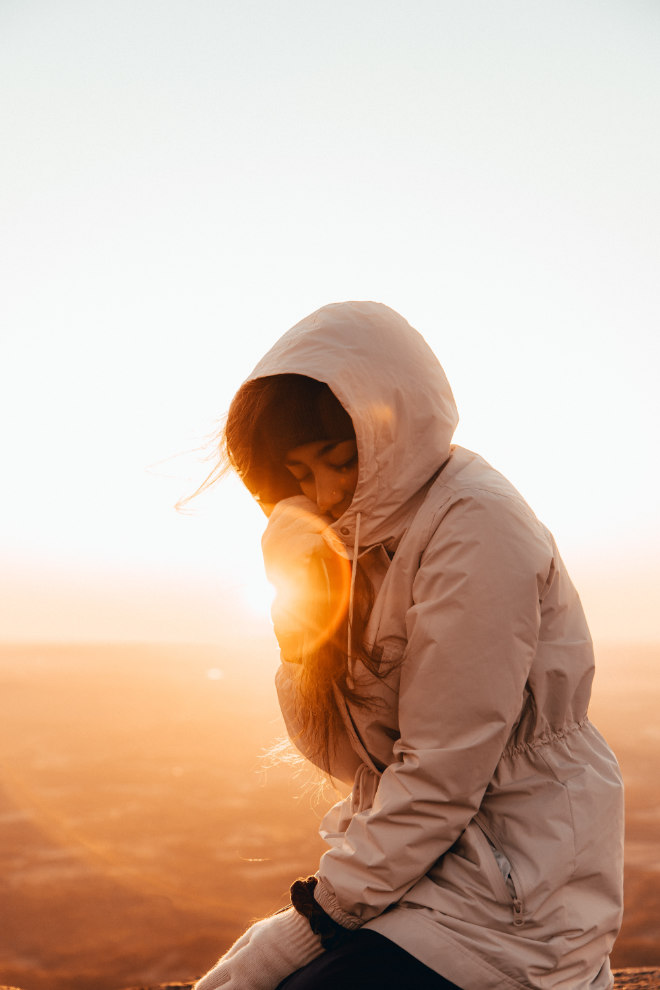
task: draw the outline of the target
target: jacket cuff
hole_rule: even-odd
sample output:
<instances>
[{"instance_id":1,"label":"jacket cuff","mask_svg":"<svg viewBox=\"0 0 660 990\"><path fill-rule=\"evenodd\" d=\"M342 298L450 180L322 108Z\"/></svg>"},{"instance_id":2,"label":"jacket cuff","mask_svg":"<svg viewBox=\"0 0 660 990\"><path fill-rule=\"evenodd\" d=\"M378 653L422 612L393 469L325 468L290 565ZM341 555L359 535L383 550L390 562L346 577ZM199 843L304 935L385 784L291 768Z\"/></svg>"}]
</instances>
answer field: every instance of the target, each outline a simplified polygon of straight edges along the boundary
<instances>
[{"instance_id":1,"label":"jacket cuff","mask_svg":"<svg viewBox=\"0 0 660 990\"><path fill-rule=\"evenodd\" d=\"M361 927L363 923L357 916L347 913L339 904L334 893L329 887L324 884L322 878L318 878L318 882L314 890L314 897L316 901L327 915L343 928L353 932Z\"/></svg>"},{"instance_id":2,"label":"jacket cuff","mask_svg":"<svg viewBox=\"0 0 660 990\"><path fill-rule=\"evenodd\" d=\"M324 949L336 949L350 937L350 931L336 922L333 918L328 915L315 898L314 894L317 883L317 877L311 876L305 879L298 879L292 885L290 891L292 905L297 912L308 920L311 929L314 934L320 936L321 944Z\"/></svg>"}]
</instances>

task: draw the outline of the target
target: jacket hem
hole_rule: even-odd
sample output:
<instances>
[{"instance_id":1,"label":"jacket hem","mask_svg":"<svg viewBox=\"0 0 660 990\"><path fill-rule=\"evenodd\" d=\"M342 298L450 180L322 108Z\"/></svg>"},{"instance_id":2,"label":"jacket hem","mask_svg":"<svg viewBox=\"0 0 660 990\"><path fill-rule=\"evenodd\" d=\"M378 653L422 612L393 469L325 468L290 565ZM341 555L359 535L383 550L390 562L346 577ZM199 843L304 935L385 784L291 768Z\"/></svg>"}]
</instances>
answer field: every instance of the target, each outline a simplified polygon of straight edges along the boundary
<instances>
[{"instance_id":1,"label":"jacket hem","mask_svg":"<svg viewBox=\"0 0 660 990\"><path fill-rule=\"evenodd\" d=\"M422 911L414 911L414 924L405 924L403 913L409 914L413 909L394 908L366 923L364 927L380 933L412 955L425 965L464 990L530 990L531 984L520 982L513 977L497 969L454 939L442 925L429 919Z\"/></svg>"}]
</instances>

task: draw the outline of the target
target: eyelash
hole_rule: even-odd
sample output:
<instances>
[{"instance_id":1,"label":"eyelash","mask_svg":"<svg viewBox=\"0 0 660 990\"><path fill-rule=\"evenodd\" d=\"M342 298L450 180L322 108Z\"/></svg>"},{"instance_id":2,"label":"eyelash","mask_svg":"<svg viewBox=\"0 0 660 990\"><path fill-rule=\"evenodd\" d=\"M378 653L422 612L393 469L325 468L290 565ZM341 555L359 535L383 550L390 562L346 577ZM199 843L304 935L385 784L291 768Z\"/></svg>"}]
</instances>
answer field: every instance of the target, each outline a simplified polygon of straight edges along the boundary
<instances>
[{"instance_id":1,"label":"eyelash","mask_svg":"<svg viewBox=\"0 0 660 990\"><path fill-rule=\"evenodd\" d=\"M357 454L341 465L329 465L335 470L344 473L353 467L354 467L357 461ZM296 477L295 480L300 484L304 484L313 479L311 474L307 474L301 477Z\"/></svg>"}]
</instances>

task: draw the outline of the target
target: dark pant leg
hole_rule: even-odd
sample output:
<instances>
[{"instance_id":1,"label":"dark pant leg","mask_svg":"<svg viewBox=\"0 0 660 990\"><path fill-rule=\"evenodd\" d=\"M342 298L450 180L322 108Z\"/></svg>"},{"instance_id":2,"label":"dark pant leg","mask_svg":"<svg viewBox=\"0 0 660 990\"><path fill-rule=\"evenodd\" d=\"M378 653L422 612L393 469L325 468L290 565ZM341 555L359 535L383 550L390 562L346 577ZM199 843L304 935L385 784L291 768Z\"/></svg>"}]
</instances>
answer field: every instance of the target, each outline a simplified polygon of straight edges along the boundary
<instances>
[{"instance_id":1,"label":"dark pant leg","mask_svg":"<svg viewBox=\"0 0 660 990\"><path fill-rule=\"evenodd\" d=\"M368 929L361 929L353 934L340 948L328 951L283 981L276 990L355 990L460 990L456 985L444 979L387 938Z\"/></svg>"}]
</instances>

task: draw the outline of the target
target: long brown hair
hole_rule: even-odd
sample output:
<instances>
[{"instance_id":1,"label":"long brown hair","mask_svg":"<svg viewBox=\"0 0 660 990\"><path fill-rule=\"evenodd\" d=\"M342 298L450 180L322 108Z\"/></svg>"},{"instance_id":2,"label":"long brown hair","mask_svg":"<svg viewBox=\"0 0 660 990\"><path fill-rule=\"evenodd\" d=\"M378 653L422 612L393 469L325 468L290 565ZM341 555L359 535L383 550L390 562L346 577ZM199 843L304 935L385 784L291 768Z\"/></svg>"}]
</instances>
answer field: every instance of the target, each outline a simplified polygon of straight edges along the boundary
<instances>
[{"instance_id":1,"label":"long brown hair","mask_svg":"<svg viewBox=\"0 0 660 990\"><path fill-rule=\"evenodd\" d=\"M303 375L283 374L254 379L244 384L233 398L220 439L221 457L233 468L256 499L267 506L300 492L298 484L284 465L286 451L305 443L324 439L341 440L356 437L350 416L326 384ZM300 656L301 670L299 681L297 719L306 749L312 759L329 773L332 762L332 753L343 731L336 691L346 700L361 707L372 707L372 700L359 692L349 677L347 648L349 615L345 573L347 564L338 556L336 561L330 561L326 572L329 580L331 623L319 617L311 605L306 619L314 629L324 628L325 635L312 637ZM352 659L360 661L376 676L381 676L378 663L365 642L365 630L373 602L373 588L365 572L358 567L355 574L351 623ZM327 600L321 602L321 609L329 609Z\"/></svg>"}]
</instances>

